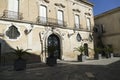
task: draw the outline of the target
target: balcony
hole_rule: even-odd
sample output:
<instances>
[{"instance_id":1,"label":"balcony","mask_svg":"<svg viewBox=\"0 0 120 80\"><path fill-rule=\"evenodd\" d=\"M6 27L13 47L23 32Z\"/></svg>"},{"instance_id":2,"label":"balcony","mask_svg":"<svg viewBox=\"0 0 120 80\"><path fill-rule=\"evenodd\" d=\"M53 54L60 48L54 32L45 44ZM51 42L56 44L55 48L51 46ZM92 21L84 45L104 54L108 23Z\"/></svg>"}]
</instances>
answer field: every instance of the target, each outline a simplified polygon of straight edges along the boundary
<instances>
[{"instance_id":1,"label":"balcony","mask_svg":"<svg viewBox=\"0 0 120 80\"><path fill-rule=\"evenodd\" d=\"M59 20L52 18L42 17L38 16L37 19L37 23L43 25L47 26L60 27L66 27L66 22L61 20Z\"/></svg>"},{"instance_id":2,"label":"balcony","mask_svg":"<svg viewBox=\"0 0 120 80\"><path fill-rule=\"evenodd\" d=\"M83 29L81 25L82 24L74 24L74 28L77 29Z\"/></svg>"},{"instance_id":3,"label":"balcony","mask_svg":"<svg viewBox=\"0 0 120 80\"><path fill-rule=\"evenodd\" d=\"M22 20L23 18L23 14L18 12L11 11L7 10L4 10L2 17L3 18L5 18L15 20Z\"/></svg>"}]
</instances>

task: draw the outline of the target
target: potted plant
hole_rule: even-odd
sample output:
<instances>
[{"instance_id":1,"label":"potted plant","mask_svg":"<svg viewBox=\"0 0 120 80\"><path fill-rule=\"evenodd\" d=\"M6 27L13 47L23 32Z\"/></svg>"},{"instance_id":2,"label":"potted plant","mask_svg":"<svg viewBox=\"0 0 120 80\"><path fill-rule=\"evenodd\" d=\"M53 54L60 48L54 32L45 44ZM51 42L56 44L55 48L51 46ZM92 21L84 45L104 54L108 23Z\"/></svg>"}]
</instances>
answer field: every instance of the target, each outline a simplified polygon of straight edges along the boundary
<instances>
[{"instance_id":1,"label":"potted plant","mask_svg":"<svg viewBox=\"0 0 120 80\"><path fill-rule=\"evenodd\" d=\"M57 59L54 54L56 49L56 47L52 45L50 46L48 46L48 48L49 56L48 56L46 64L49 66L53 66L57 64Z\"/></svg>"},{"instance_id":2,"label":"potted plant","mask_svg":"<svg viewBox=\"0 0 120 80\"><path fill-rule=\"evenodd\" d=\"M111 52L113 52L113 48L108 46L107 45L104 49L104 50L106 54L106 58L108 58L113 57L113 53Z\"/></svg>"},{"instance_id":3,"label":"potted plant","mask_svg":"<svg viewBox=\"0 0 120 80\"><path fill-rule=\"evenodd\" d=\"M81 62L86 60L86 55L85 57L84 51L86 50L85 47L81 46L78 47L73 49L75 50L73 51L77 51L80 52L80 55L78 55L78 61L82 61Z\"/></svg>"},{"instance_id":4,"label":"potted plant","mask_svg":"<svg viewBox=\"0 0 120 80\"><path fill-rule=\"evenodd\" d=\"M18 48L11 53L15 54L17 57L17 58L14 63L14 70L18 71L21 70L25 70L26 68L26 61L23 57L23 55L28 54L30 55L30 53L26 51L31 50L29 49L24 50L17 47Z\"/></svg>"},{"instance_id":5,"label":"potted plant","mask_svg":"<svg viewBox=\"0 0 120 80\"><path fill-rule=\"evenodd\" d=\"M94 47L95 53L95 59L101 59L102 58L102 54L101 53L102 49L98 47L96 47L95 49Z\"/></svg>"}]
</instances>

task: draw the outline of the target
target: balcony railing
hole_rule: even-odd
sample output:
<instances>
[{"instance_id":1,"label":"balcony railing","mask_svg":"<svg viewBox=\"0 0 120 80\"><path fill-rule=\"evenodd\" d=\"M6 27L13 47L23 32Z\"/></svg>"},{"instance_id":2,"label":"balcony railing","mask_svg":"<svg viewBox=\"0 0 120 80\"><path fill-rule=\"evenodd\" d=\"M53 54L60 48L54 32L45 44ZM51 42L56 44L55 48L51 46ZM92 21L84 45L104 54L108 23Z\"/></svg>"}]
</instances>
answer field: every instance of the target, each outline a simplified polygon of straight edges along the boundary
<instances>
[{"instance_id":1,"label":"balcony railing","mask_svg":"<svg viewBox=\"0 0 120 80\"><path fill-rule=\"evenodd\" d=\"M58 27L66 27L66 22L61 20L59 20L52 18L42 17L38 16L37 19L37 23L43 25L53 26Z\"/></svg>"},{"instance_id":2,"label":"balcony railing","mask_svg":"<svg viewBox=\"0 0 120 80\"><path fill-rule=\"evenodd\" d=\"M82 24L74 24L74 28L77 29L83 29L81 25Z\"/></svg>"},{"instance_id":3,"label":"balcony railing","mask_svg":"<svg viewBox=\"0 0 120 80\"><path fill-rule=\"evenodd\" d=\"M18 12L11 11L7 10L4 10L2 18L6 18L10 19L21 20L23 19L23 14Z\"/></svg>"}]
</instances>

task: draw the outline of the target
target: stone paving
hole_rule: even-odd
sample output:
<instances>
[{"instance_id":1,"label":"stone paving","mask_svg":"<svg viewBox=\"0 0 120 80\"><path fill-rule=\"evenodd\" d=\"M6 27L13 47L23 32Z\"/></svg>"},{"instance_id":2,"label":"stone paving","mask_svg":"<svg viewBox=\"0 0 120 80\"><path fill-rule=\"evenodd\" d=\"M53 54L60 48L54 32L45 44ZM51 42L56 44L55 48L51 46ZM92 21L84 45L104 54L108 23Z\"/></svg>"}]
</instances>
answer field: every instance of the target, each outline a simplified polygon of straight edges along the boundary
<instances>
[{"instance_id":1,"label":"stone paving","mask_svg":"<svg viewBox=\"0 0 120 80\"><path fill-rule=\"evenodd\" d=\"M58 65L53 67L50 67L44 64L37 64L37 66L33 66L36 64L29 65L27 66L31 66L33 67L29 67L24 71L13 71L11 67L11 69L6 69L5 71L5 69L0 72L0 80L120 80L120 57L116 57L118 58L105 59L97 60L88 60L84 62L70 62L66 61L68 62L62 61L58 62Z\"/></svg>"}]
</instances>

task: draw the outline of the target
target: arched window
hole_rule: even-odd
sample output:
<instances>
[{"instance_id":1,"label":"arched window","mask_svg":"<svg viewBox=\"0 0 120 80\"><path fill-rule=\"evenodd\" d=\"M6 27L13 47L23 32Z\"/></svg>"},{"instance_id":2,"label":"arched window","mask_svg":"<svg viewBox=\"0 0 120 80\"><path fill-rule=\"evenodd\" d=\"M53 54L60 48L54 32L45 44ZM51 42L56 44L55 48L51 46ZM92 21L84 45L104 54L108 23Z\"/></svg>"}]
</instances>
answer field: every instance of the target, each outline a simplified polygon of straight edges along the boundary
<instances>
[{"instance_id":1,"label":"arched window","mask_svg":"<svg viewBox=\"0 0 120 80\"><path fill-rule=\"evenodd\" d=\"M8 30L6 32L6 36L10 38L8 39L18 39L16 38L20 36L20 31L19 33L18 28L15 28L17 27L13 25L11 26L10 26Z\"/></svg>"}]
</instances>

